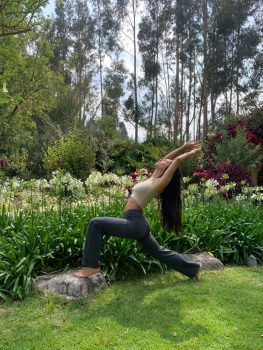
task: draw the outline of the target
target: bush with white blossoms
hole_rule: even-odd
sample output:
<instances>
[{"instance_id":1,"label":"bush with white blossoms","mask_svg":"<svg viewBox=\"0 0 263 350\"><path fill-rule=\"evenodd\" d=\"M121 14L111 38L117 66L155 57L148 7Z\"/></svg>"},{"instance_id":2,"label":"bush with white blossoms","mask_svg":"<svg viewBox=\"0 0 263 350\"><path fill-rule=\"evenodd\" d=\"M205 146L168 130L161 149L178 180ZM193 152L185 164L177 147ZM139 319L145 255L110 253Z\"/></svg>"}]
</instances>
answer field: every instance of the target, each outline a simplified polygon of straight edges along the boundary
<instances>
[{"instance_id":1,"label":"bush with white blossoms","mask_svg":"<svg viewBox=\"0 0 263 350\"><path fill-rule=\"evenodd\" d=\"M32 205L36 207L39 205L43 206L56 204L57 198L67 198L77 204L79 200L86 200L88 205L97 205L104 206L120 200L125 202L134 183L132 179L129 175L123 176L119 176L113 173L102 174L97 171L93 171L83 184L83 182L60 170L52 172L52 178L48 181L45 179L32 179L26 181L14 178L1 181L0 192L0 204L4 203L11 209L15 206L22 208ZM235 193L236 183L229 181L220 186L217 180L211 179L207 180L203 179L200 184L191 183L191 177L183 177L184 187L182 191L183 200L186 206L190 206L195 202L199 200L213 199L217 197L232 198L238 201L244 201L254 203L263 203L263 187L251 187L244 181L240 183L241 187L241 193L237 195ZM136 182L144 181L147 176L143 173L137 176ZM227 180L227 174L225 174L225 180ZM227 195L231 192L231 196Z\"/></svg>"},{"instance_id":2,"label":"bush with white blossoms","mask_svg":"<svg viewBox=\"0 0 263 350\"><path fill-rule=\"evenodd\" d=\"M239 201L245 201L258 202L263 203L263 186L259 186L257 187L246 187L242 188L242 193L236 196L236 200Z\"/></svg>"},{"instance_id":3,"label":"bush with white blossoms","mask_svg":"<svg viewBox=\"0 0 263 350\"><path fill-rule=\"evenodd\" d=\"M220 188L220 192L225 193L226 193L231 190L234 190L236 186L236 183L234 182L230 182L225 185L222 185Z\"/></svg>"},{"instance_id":4,"label":"bush with white blossoms","mask_svg":"<svg viewBox=\"0 0 263 350\"><path fill-rule=\"evenodd\" d=\"M73 199L80 199L85 197L85 190L82 181L74 178L68 173L64 173L62 170L52 171L52 177L49 182L49 188L52 194L62 197Z\"/></svg>"},{"instance_id":5,"label":"bush with white blossoms","mask_svg":"<svg viewBox=\"0 0 263 350\"><path fill-rule=\"evenodd\" d=\"M98 171L93 171L90 175L86 180L85 183L87 190L88 198L88 202L92 203L96 202L96 204L104 206L105 204L109 204L113 200L123 200L128 197L128 187L131 187L133 183L131 178L128 176L119 176L113 173L102 174Z\"/></svg>"},{"instance_id":6,"label":"bush with white blossoms","mask_svg":"<svg viewBox=\"0 0 263 350\"><path fill-rule=\"evenodd\" d=\"M16 197L18 197L19 193L23 190L25 181L15 178L16 177L10 179L6 179L8 180L2 182L0 188L0 198L4 200L8 198L9 199L13 199Z\"/></svg>"},{"instance_id":7,"label":"bush with white blossoms","mask_svg":"<svg viewBox=\"0 0 263 350\"><path fill-rule=\"evenodd\" d=\"M41 190L45 190L50 188L50 183L45 179L36 179L35 181L35 185L37 189L41 191Z\"/></svg>"},{"instance_id":8,"label":"bush with white blossoms","mask_svg":"<svg viewBox=\"0 0 263 350\"><path fill-rule=\"evenodd\" d=\"M102 174L98 171L93 171L86 180L85 184L89 190L93 190L99 188L97 187L117 186L123 188L125 188L132 185L132 181L130 177L128 176L119 176L113 173Z\"/></svg>"},{"instance_id":9,"label":"bush with white blossoms","mask_svg":"<svg viewBox=\"0 0 263 350\"><path fill-rule=\"evenodd\" d=\"M206 199L211 199L222 194L228 194L230 190L233 194L237 185L235 182L229 182L225 184L220 186L217 180L211 179L207 180L203 179L203 181L198 185L197 183L187 184L190 182L188 178L183 178L183 180L185 187L182 191L183 197L186 205L190 205L201 198ZM263 187L249 187L245 180L241 184L242 193L234 196L235 199L239 201L263 202ZM226 173L224 178L227 179Z\"/></svg>"},{"instance_id":10,"label":"bush with white blossoms","mask_svg":"<svg viewBox=\"0 0 263 350\"><path fill-rule=\"evenodd\" d=\"M191 184L189 184L187 188L183 190L183 192L188 204L191 204L195 199L203 197L203 198L208 199L209 199L217 195L218 195L218 188L219 184L217 180L211 179L204 181L199 185L195 183ZM183 182L186 184L190 182L190 178L188 176L187 178L183 178Z\"/></svg>"}]
</instances>

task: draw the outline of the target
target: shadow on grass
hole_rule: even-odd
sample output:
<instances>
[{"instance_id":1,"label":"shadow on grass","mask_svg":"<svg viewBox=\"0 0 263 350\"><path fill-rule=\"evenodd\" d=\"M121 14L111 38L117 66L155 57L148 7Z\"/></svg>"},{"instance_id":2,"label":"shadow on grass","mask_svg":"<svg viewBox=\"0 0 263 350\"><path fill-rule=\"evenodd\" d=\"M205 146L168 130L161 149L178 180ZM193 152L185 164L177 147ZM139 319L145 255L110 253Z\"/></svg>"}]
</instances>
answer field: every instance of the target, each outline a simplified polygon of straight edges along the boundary
<instances>
[{"instance_id":1,"label":"shadow on grass","mask_svg":"<svg viewBox=\"0 0 263 350\"><path fill-rule=\"evenodd\" d=\"M126 344L126 337L129 344L139 341L143 349L153 341L172 349L177 344L188 342L192 345L200 342L206 344L207 339L216 346L218 337L221 337L222 344L235 347L237 342L242 342L242 346L237 348L246 348L252 340L256 346L261 339L258 334L259 330L259 321L263 316L262 304L263 268L251 269L244 267L234 268L228 267L223 270L217 271L203 272L201 283L195 283L177 273L173 272L136 277L128 281L119 281L106 290L101 290L91 300L85 299L70 301L58 297L50 298L55 307L50 316L47 311L48 301L47 297L36 297L39 293L35 291L25 300L21 302L10 303L6 314L1 316L6 323L17 317L17 327L12 329L12 333L22 327L26 322L31 344L37 344L51 343L54 336L58 337L60 345L82 335L80 342L84 344L86 337L93 340L99 344L105 343L110 350L115 338L120 338ZM43 329L47 329L47 336L40 338ZM56 322L61 324L57 329ZM237 325L240 330L234 330ZM25 341L28 337L25 333Z\"/></svg>"},{"instance_id":2,"label":"shadow on grass","mask_svg":"<svg viewBox=\"0 0 263 350\"><path fill-rule=\"evenodd\" d=\"M135 328L143 332L151 330L158 333L160 337L173 344L196 338L211 332L211 330L198 321L189 322L189 314L186 322L184 314L189 302L189 311L193 310L194 314L198 314L199 319L210 314L209 304L212 303L216 315L222 313L233 325L237 320L237 316L246 317L247 308L253 307L257 313L260 296L259 287L262 293L262 269L254 269L242 267L236 272L229 271L227 266L226 270L204 272L204 280L197 284L174 273L156 276L138 277L131 281L119 282L110 301L100 303L83 300L74 301L69 306L69 311L74 311L74 318L80 322L87 322L87 317L91 318L95 325L99 326L102 318L109 317L125 328ZM177 336L172 337L175 331ZM182 308L181 302L185 303ZM247 306L239 307L246 304Z\"/></svg>"},{"instance_id":3,"label":"shadow on grass","mask_svg":"<svg viewBox=\"0 0 263 350\"><path fill-rule=\"evenodd\" d=\"M184 316L181 311L181 303L177 293L177 286L179 284L178 293L182 294L182 286L186 287L185 291L191 298L191 287L196 290L197 286L193 281L183 280L173 276L173 280L167 281L167 277L161 276L153 281L150 275L146 277L138 277L131 281L119 282L114 294L110 300L105 303L95 302L89 302L86 300L78 300L69 304L69 314L73 312L75 321L86 323L90 317L95 326L100 326L101 320L106 317L110 318L126 329L134 328L141 332L152 331L173 344L176 342L181 342L201 335L209 331L197 322L184 322ZM99 294L104 293L101 290ZM194 290L192 296L194 298ZM79 315L76 311L79 310Z\"/></svg>"}]
</instances>

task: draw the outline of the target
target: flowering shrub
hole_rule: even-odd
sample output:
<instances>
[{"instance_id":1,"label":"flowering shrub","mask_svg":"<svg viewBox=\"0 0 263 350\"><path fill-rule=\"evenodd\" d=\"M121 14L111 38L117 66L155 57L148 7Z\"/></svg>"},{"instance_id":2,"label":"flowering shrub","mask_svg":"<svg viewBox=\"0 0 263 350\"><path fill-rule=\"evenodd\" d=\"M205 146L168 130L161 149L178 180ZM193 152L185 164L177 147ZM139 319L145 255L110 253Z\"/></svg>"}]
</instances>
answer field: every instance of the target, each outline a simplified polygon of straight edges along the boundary
<instances>
[{"instance_id":1,"label":"flowering shrub","mask_svg":"<svg viewBox=\"0 0 263 350\"><path fill-rule=\"evenodd\" d=\"M226 129L229 135L233 137L235 136L238 130L242 129L245 131L245 135L246 139L257 145L259 144L263 145L263 108L259 109L254 109L251 113L250 115L244 116L232 117L233 120L229 122L226 122Z\"/></svg>"},{"instance_id":2,"label":"flowering shrub","mask_svg":"<svg viewBox=\"0 0 263 350\"><path fill-rule=\"evenodd\" d=\"M60 197L65 197L73 199L77 199L84 198L85 196L85 192L84 187L82 181L79 180L74 178L68 173L66 173L62 171L57 170L57 171L52 172L52 177L49 182L49 186L51 193L52 193Z\"/></svg>"},{"instance_id":3,"label":"flowering shrub","mask_svg":"<svg viewBox=\"0 0 263 350\"><path fill-rule=\"evenodd\" d=\"M222 197L227 199L234 198L238 201L257 202L263 202L263 187L250 187L248 182L242 179L238 185L235 181L230 181L230 177L224 172L218 182L218 180L211 178L206 180L203 176L200 180L200 184L196 183L189 184L189 178L183 178L184 188L182 191L182 193L186 206L191 206L197 200L205 200L214 198L218 197Z\"/></svg>"},{"instance_id":4,"label":"flowering shrub","mask_svg":"<svg viewBox=\"0 0 263 350\"><path fill-rule=\"evenodd\" d=\"M220 126L214 134L209 134L207 139L204 141L202 167L197 167L194 172L196 181L199 182L201 178L207 179L212 178L222 183L222 173L227 173L229 176L229 181L234 181L237 185L237 191L240 191L240 183L243 179L250 183L248 170L244 169L251 169L262 162L263 128L263 109L257 109L247 116L230 116L225 120L224 124Z\"/></svg>"},{"instance_id":5,"label":"flowering shrub","mask_svg":"<svg viewBox=\"0 0 263 350\"><path fill-rule=\"evenodd\" d=\"M226 181L236 183L236 188L235 192L240 192L241 186L242 181L244 181L251 186L251 180L247 172L243 166L234 166L231 161L229 161L223 164L219 163L215 166L211 165L204 168L200 167L197 167L193 175L194 181L200 183L202 179L207 180L212 179L217 181L219 185L226 185ZM227 173L227 178L223 175Z\"/></svg>"},{"instance_id":6,"label":"flowering shrub","mask_svg":"<svg viewBox=\"0 0 263 350\"><path fill-rule=\"evenodd\" d=\"M93 189L99 187L114 186L124 186L124 187L132 184L132 180L127 176L119 176L113 173L102 174L98 171L93 171L86 180L85 184L89 189Z\"/></svg>"},{"instance_id":7,"label":"flowering shrub","mask_svg":"<svg viewBox=\"0 0 263 350\"><path fill-rule=\"evenodd\" d=\"M259 202L263 203L263 187L244 187L242 193L242 194L237 195L236 198L237 201L247 201L254 202L258 203Z\"/></svg>"},{"instance_id":8,"label":"flowering shrub","mask_svg":"<svg viewBox=\"0 0 263 350\"><path fill-rule=\"evenodd\" d=\"M61 171L55 171L52 178L48 182L46 179L30 180L26 181L13 178L2 182L0 188L0 204L5 203L10 210L15 207L20 209L32 206L36 208L42 208L60 204L61 199L70 200L71 204L77 205L79 200L84 201L87 206L94 205L103 206L118 202L123 204L131 192L134 183L130 176L118 176L112 173L106 174L102 174L99 172L92 172L85 182L85 183L72 177L69 173L65 173ZM262 201L262 191L259 186L254 188L249 187L250 181L248 177L244 178L241 174L239 181L234 181L232 176L226 168L223 168L217 172L213 169L208 169L198 168L194 178L184 177L184 182L183 195L186 205L190 205L197 200L210 199L217 197L221 197L229 199L235 195L240 194L239 200L256 201ZM136 180L141 181L145 179L145 175L138 175ZM238 178L236 174L235 178Z\"/></svg>"}]
</instances>

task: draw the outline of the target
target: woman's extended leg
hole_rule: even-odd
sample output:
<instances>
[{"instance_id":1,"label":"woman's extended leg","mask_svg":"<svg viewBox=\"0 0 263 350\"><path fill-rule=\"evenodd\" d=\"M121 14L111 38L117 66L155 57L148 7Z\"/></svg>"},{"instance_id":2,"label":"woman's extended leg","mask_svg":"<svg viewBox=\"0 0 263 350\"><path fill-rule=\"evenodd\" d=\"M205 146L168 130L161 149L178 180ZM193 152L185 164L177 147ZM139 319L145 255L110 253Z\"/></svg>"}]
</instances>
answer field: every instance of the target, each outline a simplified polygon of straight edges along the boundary
<instances>
[{"instance_id":1,"label":"woman's extended leg","mask_svg":"<svg viewBox=\"0 0 263 350\"><path fill-rule=\"evenodd\" d=\"M200 270L200 265L196 263L192 263L188 262L179 254L173 251L163 247L159 245L159 244L152 235L151 233L147 233L143 238L139 240L142 246L150 255L158 260L163 263L179 272L191 278L195 276L198 280L198 274Z\"/></svg>"},{"instance_id":2,"label":"woman's extended leg","mask_svg":"<svg viewBox=\"0 0 263 350\"><path fill-rule=\"evenodd\" d=\"M90 275L99 271L99 261L100 253L102 242L102 238L104 234L109 235L126 238L135 239L139 239L143 237L146 233L147 226L143 225L139 225L129 220L120 218L106 217L99 217L92 219L89 223L86 238L82 259L82 266L87 267L74 274L77 277L86 277Z\"/></svg>"}]
</instances>

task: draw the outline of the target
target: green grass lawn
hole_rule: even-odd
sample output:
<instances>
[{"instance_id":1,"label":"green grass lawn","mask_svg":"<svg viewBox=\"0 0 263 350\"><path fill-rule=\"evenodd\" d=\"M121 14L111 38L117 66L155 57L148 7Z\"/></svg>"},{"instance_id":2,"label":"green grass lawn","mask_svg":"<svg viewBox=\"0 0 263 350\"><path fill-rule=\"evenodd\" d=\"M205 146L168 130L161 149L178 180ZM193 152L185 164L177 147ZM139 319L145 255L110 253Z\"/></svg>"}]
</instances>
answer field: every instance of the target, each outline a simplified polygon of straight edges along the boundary
<instances>
[{"instance_id":1,"label":"green grass lawn","mask_svg":"<svg viewBox=\"0 0 263 350\"><path fill-rule=\"evenodd\" d=\"M45 296L33 292L23 301L8 302L0 304L0 349L21 350L60 350L125 349L129 350L134 349L138 350L157 349L166 350L177 349L224 350L229 349L256 350L263 349L263 268L233 267L228 266L223 270L202 272L201 282L196 283L173 271L162 274L151 275L135 278L129 281L117 282L105 290L99 291L92 300L87 300L70 301L49 295Z\"/></svg>"}]
</instances>

